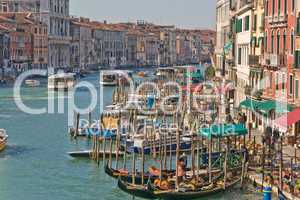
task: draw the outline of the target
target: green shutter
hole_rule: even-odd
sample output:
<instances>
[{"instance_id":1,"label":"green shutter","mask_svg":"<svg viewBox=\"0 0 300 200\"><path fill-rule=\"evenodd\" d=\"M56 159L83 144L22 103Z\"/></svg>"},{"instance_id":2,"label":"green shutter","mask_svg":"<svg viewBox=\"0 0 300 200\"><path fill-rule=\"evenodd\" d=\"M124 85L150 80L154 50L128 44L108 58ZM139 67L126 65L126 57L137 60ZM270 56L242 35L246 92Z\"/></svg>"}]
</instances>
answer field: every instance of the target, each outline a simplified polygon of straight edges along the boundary
<instances>
[{"instance_id":1,"label":"green shutter","mask_svg":"<svg viewBox=\"0 0 300 200\"><path fill-rule=\"evenodd\" d=\"M250 22L249 24L250 20L250 18L251 17L247 16L245 18L245 31L248 31L249 29L249 28Z\"/></svg>"},{"instance_id":2,"label":"green shutter","mask_svg":"<svg viewBox=\"0 0 300 200\"><path fill-rule=\"evenodd\" d=\"M295 56L294 54L295 62L295 68L299 68L300 66L300 51L295 51Z\"/></svg>"},{"instance_id":3,"label":"green shutter","mask_svg":"<svg viewBox=\"0 0 300 200\"><path fill-rule=\"evenodd\" d=\"M297 20L297 35L300 36L300 17L298 17Z\"/></svg>"},{"instance_id":4,"label":"green shutter","mask_svg":"<svg viewBox=\"0 0 300 200\"><path fill-rule=\"evenodd\" d=\"M257 28L257 15L255 15L254 17L254 21L253 24L254 22L254 27L253 27L256 32Z\"/></svg>"}]
</instances>

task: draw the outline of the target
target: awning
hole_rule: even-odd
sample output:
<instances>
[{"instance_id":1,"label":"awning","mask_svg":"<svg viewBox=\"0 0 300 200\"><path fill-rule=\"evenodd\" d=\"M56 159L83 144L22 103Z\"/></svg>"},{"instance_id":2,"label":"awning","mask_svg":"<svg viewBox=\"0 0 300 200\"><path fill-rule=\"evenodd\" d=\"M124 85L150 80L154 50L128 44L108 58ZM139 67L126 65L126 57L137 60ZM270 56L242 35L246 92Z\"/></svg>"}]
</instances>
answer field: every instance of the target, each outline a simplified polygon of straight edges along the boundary
<instances>
[{"instance_id":1,"label":"awning","mask_svg":"<svg viewBox=\"0 0 300 200\"><path fill-rule=\"evenodd\" d=\"M222 138L220 137L235 136L242 136L247 134L248 132L248 131L243 124L221 124L217 125L213 125L208 128L203 128L199 130L198 134L208 138L217 137Z\"/></svg>"},{"instance_id":2,"label":"awning","mask_svg":"<svg viewBox=\"0 0 300 200\"><path fill-rule=\"evenodd\" d=\"M298 108L293 111L286 114L276 119L274 122L275 127L282 129L287 131L289 126L291 126L296 123L299 122L300 122L300 108Z\"/></svg>"},{"instance_id":3,"label":"awning","mask_svg":"<svg viewBox=\"0 0 300 200\"><path fill-rule=\"evenodd\" d=\"M290 105L285 103L279 102L272 100L268 100L270 101L266 101L258 106L257 110L258 110L265 115L268 115L272 109L273 111L274 109L275 113L280 114L287 113L293 110L293 107Z\"/></svg>"},{"instance_id":4,"label":"awning","mask_svg":"<svg viewBox=\"0 0 300 200\"><path fill-rule=\"evenodd\" d=\"M258 110L256 109L260 106L259 105L263 103L263 101L260 101L252 99L247 98L247 99L240 103L240 108L242 108L253 111Z\"/></svg>"},{"instance_id":5,"label":"awning","mask_svg":"<svg viewBox=\"0 0 300 200\"><path fill-rule=\"evenodd\" d=\"M293 107L289 104L284 103L275 101L273 100L260 101L252 99L247 98L246 100L240 103L240 108L242 108L253 111L258 111L265 115L269 115L270 111L273 110L277 113L279 114L283 114L289 112L293 110Z\"/></svg>"},{"instance_id":6,"label":"awning","mask_svg":"<svg viewBox=\"0 0 300 200\"><path fill-rule=\"evenodd\" d=\"M202 78L202 74L199 72L189 72L191 73L187 73L186 72L185 77L194 78Z\"/></svg>"}]
</instances>

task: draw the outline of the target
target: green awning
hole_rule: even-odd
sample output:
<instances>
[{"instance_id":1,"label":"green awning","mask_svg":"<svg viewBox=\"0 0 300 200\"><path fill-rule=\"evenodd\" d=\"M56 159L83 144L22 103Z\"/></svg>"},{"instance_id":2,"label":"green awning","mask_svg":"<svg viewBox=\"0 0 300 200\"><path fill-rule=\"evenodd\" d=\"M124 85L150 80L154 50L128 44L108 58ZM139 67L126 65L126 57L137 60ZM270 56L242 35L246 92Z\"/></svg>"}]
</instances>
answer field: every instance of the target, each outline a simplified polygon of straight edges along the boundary
<instances>
[{"instance_id":1,"label":"green awning","mask_svg":"<svg viewBox=\"0 0 300 200\"><path fill-rule=\"evenodd\" d=\"M203 75L199 72L190 72L192 73L187 73L186 72L185 77L194 78L201 78L202 76Z\"/></svg>"},{"instance_id":2,"label":"green awning","mask_svg":"<svg viewBox=\"0 0 300 200\"><path fill-rule=\"evenodd\" d=\"M293 107L289 104L284 103L280 102L277 102L273 100L269 100L261 104L257 109L262 113L265 115L268 115L272 109L273 111L274 109L275 113L282 114L287 113L293 110Z\"/></svg>"},{"instance_id":3,"label":"green awning","mask_svg":"<svg viewBox=\"0 0 300 200\"><path fill-rule=\"evenodd\" d=\"M240 103L240 108L244 108L245 109L254 111L258 109L256 108L263 102L261 101L260 101L252 99L247 98L247 99Z\"/></svg>"},{"instance_id":4,"label":"green awning","mask_svg":"<svg viewBox=\"0 0 300 200\"><path fill-rule=\"evenodd\" d=\"M205 137L210 138L215 137L222 138L220 137L235 136L242 136L248 134L248 131L243 124L222 124L218 125L213 125L208 128L203 128L199 130L198 134Z\"/></svg>"},{"instance_id":5,"label":"green awning","mask_svg":"<svg viewBox=\"0 0 300 200\"><path fill-rule=\"evenodd\" d=\"M270 111L273 110L277 113L279 114L283 114L289 112L293 110L293 108L290 104L280 103L282 102L277 102L273 100L260 101L252 99L247 98L246 100L240 103L240 108L241 108L253 111L258 111L265 115L269 115Z\"/></svg>"}]
</instances>

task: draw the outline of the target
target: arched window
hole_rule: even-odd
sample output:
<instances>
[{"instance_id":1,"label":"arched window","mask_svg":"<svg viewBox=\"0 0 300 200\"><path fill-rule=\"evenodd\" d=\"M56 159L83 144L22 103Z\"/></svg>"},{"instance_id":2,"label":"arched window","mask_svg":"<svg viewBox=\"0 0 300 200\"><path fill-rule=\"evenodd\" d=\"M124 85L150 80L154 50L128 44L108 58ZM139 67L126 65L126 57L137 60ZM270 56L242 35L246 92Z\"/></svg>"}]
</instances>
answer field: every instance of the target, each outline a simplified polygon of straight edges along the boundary
<instances>
[{"instance_id":1,"label":"arched window","mask_svg":"<svg viewBox=\"0 0 300 200\"><path fill-rule=\"evenodd\" d=\"M272 31L271 40L271 52L274 53L274 31Z\"/></svg>"},{"instance_id":2,"label":"arched window","mask_svg":"<svg viewBox=\"0 0 300 200\"><path fill-rule=\"evenodd\" d=\"M283 34L283 49L285 52L286 48L286 29Z\"/></svg>"},{"instance_id":3,"label":"arched window","mask_svg":"<svg viewBox=\"0 0 300 200\"><path fill-rule=\"evenodd\" d=\"M287 6L287 0L284 0L284 13L287 14L287 8L288 4Z\"/></svg>"},{"instance_id":4,"label":"arched window","mask_svg":"<svg viewBox=\"0 0 300 200\"><path fill-rule=\"evenodd\" d=\"M276 49L277 47L277 54L279 54L280 50L280 32L278 29L277 36L277 44Z\"/></svg>"},{"instance_id":5,"label":"arched window","mask_svg":"<svg viewBox=\"0 0 300 200\"><path fill-rule=\"evenodd\" d=\"M291 33L291 54L294 54L294 30L292 30Z\"/></svg>"},{"instance_id":6,"label":"arched window","mask_svg":"<svg viewBox=\"0 0 300 200\"><path fill-rule=\"evenodd\" d=\"M264 43L265 50L267 53L268 49L268 32L267 31L265 32Z\"/></svg>"}]
</instances>

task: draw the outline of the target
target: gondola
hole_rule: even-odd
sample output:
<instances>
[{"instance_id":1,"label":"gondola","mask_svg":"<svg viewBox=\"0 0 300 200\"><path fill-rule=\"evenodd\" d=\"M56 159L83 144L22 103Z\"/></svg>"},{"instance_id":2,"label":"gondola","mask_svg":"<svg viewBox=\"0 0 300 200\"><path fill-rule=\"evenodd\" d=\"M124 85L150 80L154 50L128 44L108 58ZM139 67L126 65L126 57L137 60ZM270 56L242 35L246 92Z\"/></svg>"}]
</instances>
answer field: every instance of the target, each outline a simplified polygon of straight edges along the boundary
<instances>
[{"instance_id":1,"label":"gondola","mask_svg":"<svg viewBox=\"0 0 300 200\"><path fill-rule=\"evenodd\" d=\"M132 183L132 174L127 172L128 173L122 172L120 171L109 167L108 162L105 166L104 170L107 175L116 179L120 177L122 177L122 180L128 182L128 183ZM153 181L158 178L158 176L154 176L149 173L145 173L144 178L144 180L149 180ZM135 183L137 184L141 184L142 182L142 177L140 173L137 173L135 176ZM174 170L170 171L169 170L167 171L163 171L164 176L165 175L170 174L174 174L175 172Z\"/></svg>"},{"instance_id":2,"label":"gondola","mask_svg":"<svg viewBox=\"0 0 300 200\"><path fill-rule=\"evenodd\" d=\"M156 199L156 198L152 193L148 191L147 186L148 185L140 185L129 183L128 183L126 179L124 181L124 177L119 177L118 182L118 187L123 191L127 193L136 197L138 197L148 199Z\"/></svg>"},{"instance_id":3,"label":"gondola","mask_svg":"<svg viewBox=\"0 0 300 200\"><path fill-rule=\"evenodd\" d=\"M155 197L159 199L174 200L179 199L177 200L186 199L195 199L203 197L205 197L217 194L217 193L224 192L228 189L232 188L233 187L238 183L239 183L241 178L240 176L235 176L237 177L232 178L232 181L228 180L226 185L226 189L225 191L224 188L224 184L220 181L222 180L218 179L211 184L206 184L204 185L200 188L196 190L181 190L181 189L174 191L176 190L161 190L149 182L147 186L148 191Z\"/></svg>"}]
</instances>

